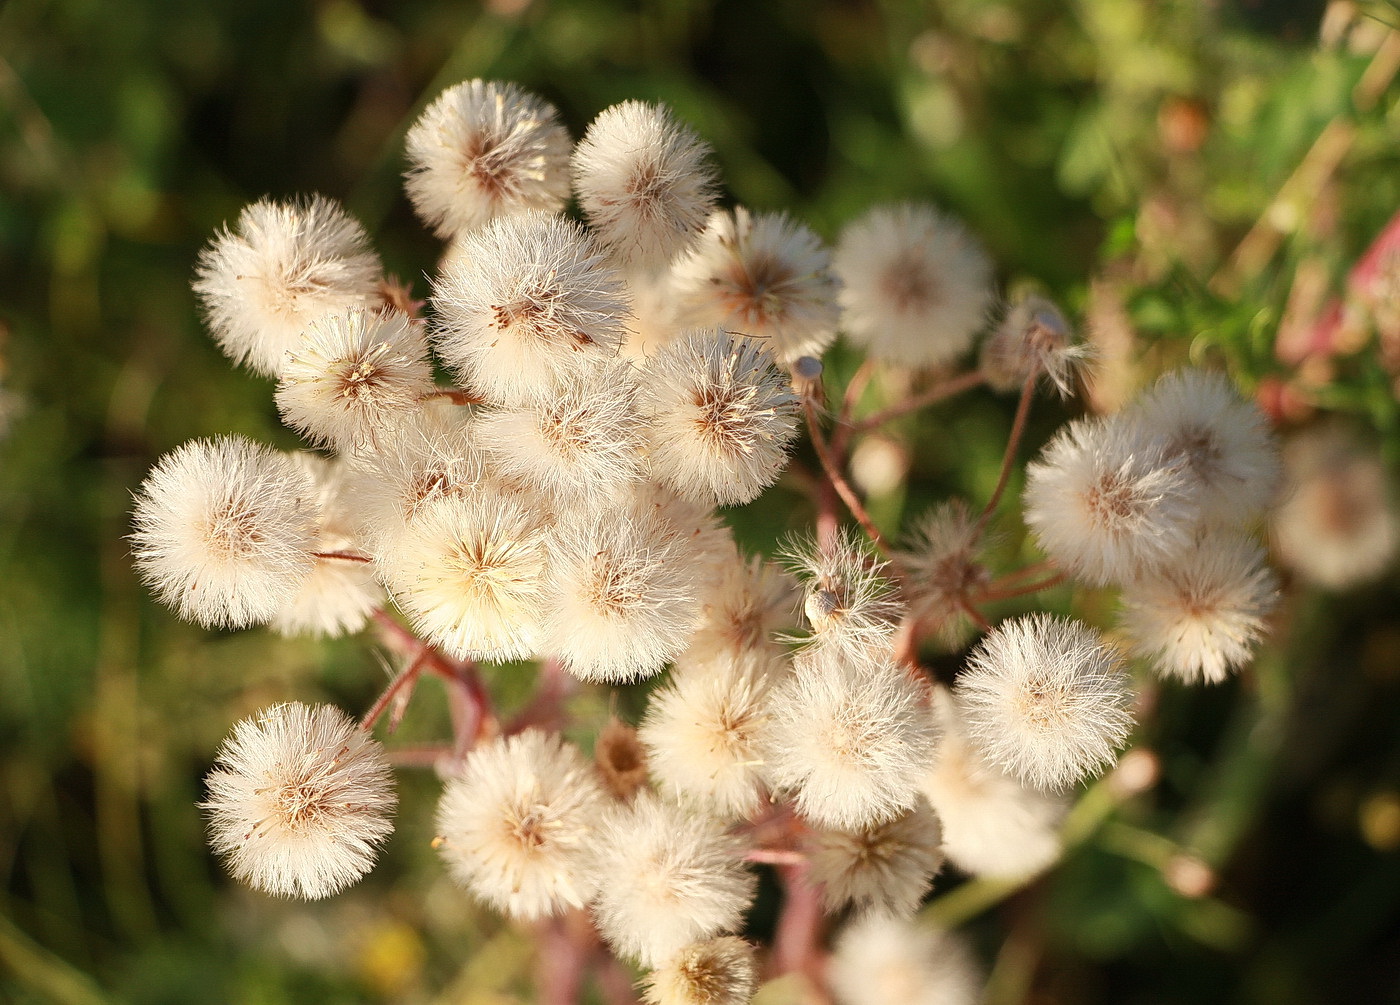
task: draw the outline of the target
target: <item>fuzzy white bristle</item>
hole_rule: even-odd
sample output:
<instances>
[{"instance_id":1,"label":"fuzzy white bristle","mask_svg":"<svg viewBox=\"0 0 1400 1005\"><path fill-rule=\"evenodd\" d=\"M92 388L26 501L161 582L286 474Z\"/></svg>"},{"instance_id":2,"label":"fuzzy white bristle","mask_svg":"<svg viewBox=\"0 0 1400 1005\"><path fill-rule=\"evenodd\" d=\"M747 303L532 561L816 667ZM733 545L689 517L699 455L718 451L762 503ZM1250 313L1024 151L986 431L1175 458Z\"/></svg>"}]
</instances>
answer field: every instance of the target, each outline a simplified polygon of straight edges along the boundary
<instances>
[{"instance_id":1,"label":"fuzzy white bristle","mask_svg":"<svg viewBox=\"0 0 1400 1005\"><path fill-rule=\"evenodd\" d=\"M814 833L808 850L812 879L821 885L823 901L828 911L833 913L849 905L861 911L909 917L914 914L943 863L941 828L938 818L926 801L920 799L912 810L887 822L855 830L821 830Z\"/></svg>"},{"instance_id":2,"label":"fuzzy white bristle","mask_svg":"<svg viewBox=\"0 0 1400 1005\"><path fill-rule=\"evenodd\" d=\"M1118 658L1095 632L1076 621L1039 613L1000 624L975 649L954 689L963 723L986 757L1027 784L1046 790L1061 790L1111 764L1132 727L1129 682Z\"/></svg>"},{"instance_id":3,"label":"fuzzy white bristle","mask_svg":"<svg viewBox=\"0 0 1400 1005\"><path fill-rule=\"evenodd\" d=\"M888 564L874 555L865 539L857 532L846 529L826 541L809 538L796 538L784 548L783 557L805 590L803 608L813 632L808 647L861 654L887 647L895 631L903 609L893 582L884 575Z\"/></svg>"},{"instance_id":4,"label":"fuzzy white bristle","mask_svg":"<svg viewBox=\"0 0 1400 1005\"><path fill-rule=\"evenodd\" d=\"M959 935L933 928L922 922L870 915L853 920L838 934L827 972L836 1005L975 1005L982 1000L983 973L971 948Z\"/></svg>"},{"instance_id":5,"label":"fuzzy white bristle","mask_svg":"<svg viewBox=\"0 0 1400 1005\"><path fill-rule=\"evenodd\" d=\"M758 973L753 947L737 937L726 936L690 944L646 976L643 984L643 1000L650 1005L749 1005L758 987Z\"/></svg>"},{"instance_id":6,"label":"fuzzy white bristle","mask_svg":"<svg viewBox=\"0 0 1400 1005\"><path fill-rule=\"evenodd\" d=\"M1030 294L1010 305L998 325L982 345L979 368L989 385L999 391L1019 390L1033 370L1044 376L1063 398L1073 394L1076 373L1091 360L1092 350L1090 343L1075 342L1070 325L1056 305L1042 296Z\"/></svg>"},{"instance_id":7,"label":"fuzzy white bristle","mask_svg":"<svg viewBox=\"0 0 1400 1005\"><path fill-rule=\"evenodd\" d=\"M334 201L316 196L283 204L265 199L244 208L235 229L220 232L200 253L194 290L201 302L214 338L227 356L261 374L275 378L280 374L287 351L295 349L306 326L324 316L372 304L381 278L381 265L360 225Z\"/></svg>"},{"instance_id":8,"label":"fuzzy white bristle","mask_svg":"<svg viewBox=\"0 0 1400 1005\"><path fill-rule=\"evenodd\" d=\"M960 223L930 206L914 204L875 207L844 228L833 258L833 271L841 282L842 327L847 336L875 359L896 366L914 368L945 364L970 348L974 335L985 323L991 296L992 266L984 250Z\"/></svg>"},{"instance_id":9,"label":"fuzzy white bristle","mask_svg":"<svg viewBox=\"0 0 1400 1005\"><path fill-rule=\"evenodd\" d=\"M381 746L342 711L332 706L289 703L264 709L254 717L240 721L219 750L215 766L206 779L207 797L200 805L209 815L209 841L234 877L265 893L316 900L338 892L371 870L379 847L393 831L392 813L396 805L392 773Z\"/></svg>"},{"instance_id":10,"label":"fuzzy white bristle","mask_svg":"<svg viewBox=\"0 0 1400 1005\"><path fill-rule=\"evenodd\" d=\"M404 186L418 216L446 241L483 226L497 216L530 210L559 211L568 199L570 139L553 106L510 83L478 80L466 81L444 91L425 110L406 135L405 146L410 166Z\"/></svg>"}]
</instances>

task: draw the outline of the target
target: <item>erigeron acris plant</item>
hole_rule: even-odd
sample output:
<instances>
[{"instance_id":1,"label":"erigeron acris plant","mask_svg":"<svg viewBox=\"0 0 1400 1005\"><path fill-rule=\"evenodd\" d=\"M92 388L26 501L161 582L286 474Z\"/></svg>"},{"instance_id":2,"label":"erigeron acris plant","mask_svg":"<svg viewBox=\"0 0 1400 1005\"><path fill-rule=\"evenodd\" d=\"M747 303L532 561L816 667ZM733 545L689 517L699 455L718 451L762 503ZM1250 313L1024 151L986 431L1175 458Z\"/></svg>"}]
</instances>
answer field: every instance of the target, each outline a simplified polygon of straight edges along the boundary
<instances>
[{"instance_id":1,"label":"erigeron acris plant","mask_svg":"<svg viewBox=\"0 0 1400 1005\"><path fill-rule=\"evenodd\" d=\"M471 80L442 94L408 134L408 193L421 218L448 244L425 311L383 273L361 226L328 198L257 202L204 249L195 286L216 341L234 361L276 379L280 415L318 451L287 455L234 436L193 441L161 459L136 498L134 559L155 594L182 617L207 626L329 636L374 628L399 665L387 689L357 724L332 706L275 705L238 724L218 755L204 803L212 844L236 878L272 895L321 898L366 874L392 828L394 781L375 727L392 732L424 673L442 678L452 697L454 735L435 763L444 780L434 840L448 873L471 895L516 920L554 926L579 963L542 982L547 1001L575 1001L594 937L644 970L648 1002L722 1005L749 1001L762 974L800 973L814 1000L889 1001L878 973L862 985L860 959L882 967L928 941L908 928L946 859L966 874L1027 878L1056 859L1063 808L1075 788L1113 764L1133 728L1130 656L1183 682L1217 682L1251 659L1276 585L1251 531L1277 490L1278 457L1262 416L1213 373L1173 373L1120 415L1072 421L1028 467L1024 517L1046 562L993 571L986 549L1038 390L1072 394L1085 354L1056 306L1035 296L1012 305L984 340L977 367L958 371L994 304L992 263L964 227L926 205L878 206L846 228L834 250L787 215L716 208L718 184L705 144L661 107L631 101L604 111L575 146L547 104L511 85ZM845 474L852 445L896 417L984 384L1021 395L999 480L987 501L951 500L914 520L902 541L882 534ZM780 477L803 427L814 451L815 529L789 543L785 565L742 553L714 509L753 501ZM591 759L554 729L567 690L658 678L639 725L607 724ZM1122 637L1114 642L1074 619L1039 612L992 624L987 605L1039 593L1067 579L1122 591ZM477 666L520 659L536 663L537 699L517 723L501 721ZM757 863L774 867L787 895L771 947L736 939L755 895ZM881 367L940 374L881 412L858 415L863 388ZM867 358L839 399L824 385L820 356L840 333ZM921 644L976 642L950 687L919 664ZM910 966L919 979L976 994L968 963L955 980ZM823 926L853 916L828 968ZM451 387L434 383L433 358L453 376ZM562 215L573 192L584 222ZM592 928L562 920L585 911Z\"/></svg>"}]
</instances>

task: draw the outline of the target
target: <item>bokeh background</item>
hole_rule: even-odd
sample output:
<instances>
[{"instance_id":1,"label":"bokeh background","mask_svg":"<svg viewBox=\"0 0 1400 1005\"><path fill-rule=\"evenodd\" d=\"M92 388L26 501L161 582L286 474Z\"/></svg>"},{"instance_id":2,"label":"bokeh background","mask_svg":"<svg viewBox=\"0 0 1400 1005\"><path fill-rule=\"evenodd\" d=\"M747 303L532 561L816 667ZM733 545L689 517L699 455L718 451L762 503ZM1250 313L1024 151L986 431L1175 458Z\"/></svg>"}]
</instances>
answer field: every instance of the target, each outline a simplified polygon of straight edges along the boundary
<instances>
[{"instance_id":1,"label":"bokeh background","mask_svg":"<svg viewBox=\"0 0 1400 1005\"><path fill-rule=\"evenodd\" d=\"M1087 402L1038 406L1028 450L1084 407L1110 408L1144 377L1187 358L1223 366L1291 429L1336 414L1390 462L1400 448L1396 336L1378 322L1327 327L1328 303L1355 292L1355 268L1400 207L1400 12L1390 5L1306 0L777 0L493 0L318 0L9 0L0 6L0 893L0 1002L528 1002L529 944L447 884L429 846L435 783L427 772L404 774L400 825L378 870L350 893L313 906L271 901L230 884L206 850L196 802L215 749L235 719L277 699L328 700L361 711L386 679L369 639L314 643L253 632L203 633L154 605L134 577L125 540L132 493L158 455L193 437L236 431L290 448L264 380L231 369L202 330L189 287L198 248L249 200L316 191L344 200L375 236L388 268L424 292L439 249L413 218L400 187L402 133L442 87L473 76L513 80L553 101L577 136L600 109L628 97L666 101L715 147L729 198L758 209L787 209L833 240L842 224L876 201L926 198L963 217L994 254L1004 290L1037 289L1057 299L1099 345L1103 369ZM1160 759L1160 783L1097 818L1054 873L966 919L997 1002L1229 1003L1400 1002L1400 585L1394 575L1336 594L1291 580L1273 643L1241 678L1207 690L1162 687L1139 741ZM956 490L986 497L1014 402L980 392L894 429L911 478L871 501L882 522ZM811 512L798 487L786 484L731 519L748 546L764 551ZM403 727L405 740L443 735L441 695L425 687ZM1109 620L1105 600L1084 594L1075 602ZM838 381L851 365L838 348L828 365ZM1181 875L1182 856L1207 872Z\"/></svg>"}]
</instances>

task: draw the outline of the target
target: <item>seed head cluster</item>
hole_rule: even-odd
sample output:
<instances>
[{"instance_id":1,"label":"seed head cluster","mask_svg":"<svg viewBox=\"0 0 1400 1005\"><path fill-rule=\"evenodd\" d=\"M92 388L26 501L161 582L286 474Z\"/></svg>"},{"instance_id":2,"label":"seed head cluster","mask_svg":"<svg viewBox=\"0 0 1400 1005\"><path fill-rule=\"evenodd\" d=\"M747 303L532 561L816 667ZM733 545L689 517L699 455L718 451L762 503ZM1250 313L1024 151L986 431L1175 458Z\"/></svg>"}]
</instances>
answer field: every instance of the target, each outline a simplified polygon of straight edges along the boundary
<instances>
[{"instance_id":1,"label":"seed head cluster","mask_svg":"<svg viewBox=\"0 0 1400 1005\"><path fill-rule=\"evenodd\" d=\"M1278 586L1254 533L1283 481L1268 421L1221 376L1188 369L1168 376L1117 415L1077 418L1052 437L1024 473L1023 519L1047 563L1008 571L998 508L950 499L914 515L893 549L838 468L853 438L868 432L850 413L823 395L821 354L841 335L886 391L955 367L982 342L966 386L1072 394L1088 355L1057 306L1025 296L993 318L992 261L963 224L928 204L877 205L843 229L834 245L783 212L722 207L710 147L662 105L630 101L601 112L576 146L551 105L511 84L473 79L443 92L408 131L406 189L419 218L445 243L425 311L384 276L364 229L323 197L252 204L200 254L195 289L215 341L231 360L277 381L276 410L313 450L284 454L234 435L194 440L160 458L136 495L131 542L137 568L159 600L199 625L334 637L376 623L405 665L361 727L332 706L276 705L236 725L207 780L210 841L234 877L272 895L324 898L367 873L391 831L395 799L386 755L370 731L383 712L396 724L419 676L438 675L451 691L455 742L441 755L435 848L463 894L544 932L591 924L612 952L647 969L642 994L652 1005L745 1005L756 994L760 959L742 938L764 861L810 895L796 901L855 919L837 936L828 976L838 1002L973 1001L978 968L955 940L907 925L944 866L1005 881L1047 869L1060 854L1059 824L1073 789L1111 766L1133 731L1133 662L1182 683L1215 682L1246 667L1266 633ZM1029 596L1066 578L1120 592L1122 613L1113 641L1081 620L1036 612L992 621L987 604ZM781 564L741 549L722 510L782 492L794 526L820 507L814 532L792 531ZM577 688L635 685L645 708L629 723L617 709L590 748L562 738ZM1395 545L1394 517L1357 504L1352 539ZM537 674L535 697L513 718L496 714L492 689ZM1339 581L1335 565L1280 522L1279 537L1316 578ZM960 649L952 687L934 684L920 657L927 648ZM1312 464L1365 483L1369 472L1340 459ZM789 470L803 417L815 449ZM1323 487L1303 487L1292 507L1325 506ZM840 527L841 500L864 529Z\"/></svg>"}]
</instances>

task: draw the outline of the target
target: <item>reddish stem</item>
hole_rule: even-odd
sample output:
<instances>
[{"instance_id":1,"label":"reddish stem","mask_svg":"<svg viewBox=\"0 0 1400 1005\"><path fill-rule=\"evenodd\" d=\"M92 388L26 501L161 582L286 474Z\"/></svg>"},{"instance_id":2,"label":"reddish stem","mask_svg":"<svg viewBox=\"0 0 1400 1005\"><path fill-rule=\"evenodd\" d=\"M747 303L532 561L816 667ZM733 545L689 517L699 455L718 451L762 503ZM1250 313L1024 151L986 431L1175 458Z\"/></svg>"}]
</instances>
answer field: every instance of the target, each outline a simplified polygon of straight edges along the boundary
<instances>
[{"instance_id":1,"label":"reddish stem","mask_svg":"<svg viewBox=\"0 0 1400 1005\"><path fill-rule=\"evenodd\" d=\"M339 551L332 552L312 552L312 557L322 560L330 560L364 564L372 563L373 559L369 557L355 552Z\"/></svg>"},{"instance_id":2,"label":"reddish stem","mask_svg":"<svg viewBox=\"0 0 1400 1005\"><path fill-rule=\"evenodd\" d=\"M411 695L426 659L426 650L421 652L393 679L362 719L360 728L367 732L371 731L378 720L389 706L400 694ZM391 722L390 732L397 728L398 714Z\"/></svg>"},{"instance_id":3,"label":"reddish stem","mask_svg":"<svg viewBox=\"0 0 1400 1005\"><path fill-rule=\"evenodd\" d=\"M997 484L976 525L976 535L980 536L995 511L1009 479L1010 473L1024 433L1035 386L1039 377L1039 365L1032 365L1022 389L1010 436L1005 450Z\"/></svg>"},{"instance_id":4,"label":"reddish stem","mask_svg":"<svg viewBox=\"0 0 1400 1005\"><path fill-rule=\"evenodd\" d=\"M557 659L549 658L541 663L538 674L536 690L529 704L517 714L503 730L505 735L514 735L532 726L551 731L559 731L564 724L563 701L577 688L577 680L565 670Z\"/></svg>"},{"instance_id":5,"label":"reddish stem","mask_svg":"<svg viewBox=\"0 0 1400 1005\"><path fill-rule=\"evenodd\" d=\"M871 431L891 420L923 408L976 387L986 381L981 371L972 371L945 380L915 395L857 421L850 427L852 435Z\"/></svg>"},{"instance_id":6,"label":"reddish stem","mask_svg":"<svg viewBox=\"0 0 1400 1005\"><path fill-rule=\"evenodd\" d=\"M805 863L779 866L777 871L784 885L785 897L775 933L770 960L771 975L778 976L788 973L800 973L808 979L812 995L810 1002L829 1005L831 998L825 987L824 965L819 946L823 916L821 899L817 888L809 882L809 866Z\"/></svg>"},{"instance_id":7,"label":"reddish stem","mask_svg":"<svg viewBox=\"0 0 1400 1005\"><path fill-rule=\"evenodd\" d=\"M446 399L457 405L462 406L482 404L485 399L469 391L455 388L439 388L424 395L424 400L435 399Z\"/></svg>"},{"instance_id":8,"label":"reddish stem","mask_svg":"<svg viewBox=\"0 0 1400 1005\"><path fill-rule=\"evenodd\" d=\"M540 922L535 928L536 958L535 978L537 991L541 1005L574 1005L579 1001L590 945L579 940L573 930L572 911L570 915L548 918Z\"/></svg>"},{"instance_id":9,"label":"reddish stem","mask_svg":"<svg viewBox=\"0 0 1400 1005\"><path fill-rule=\"evenodd\" d=\"M885 538L874 524L858 497L835 464L818 424L815 409L810 396L804 396L803 402L810 438L827 480L863 529L884 559L891 560L890 551Z\"/></svg>"},{"instance_id":10,"label":"reddish stem","mask_svg":"<svg viewBox=\"0 0 1400 1005\"><path fill-rule=\"evenodd\" d=\"M1066 581L1068 577L1062 572L1058 572L1053 575L1038 581L1034 581L1026 585L997 588L995 583L978 595L978 602L983 603L1000 601L1041 592L1059 585Z\"/></svg>"},{"instance_id":11,"label":"reddish stem","mask_svg":"<svg viewBox=\"0 0 1400 1005\"><path fill-rule=\"evenodd\" d=\"M744 861L779 866L795 866L804 864L807 860L804 854L795 850L764 848L754 848L744 854Z\"/></svg>"}]
</instances>

